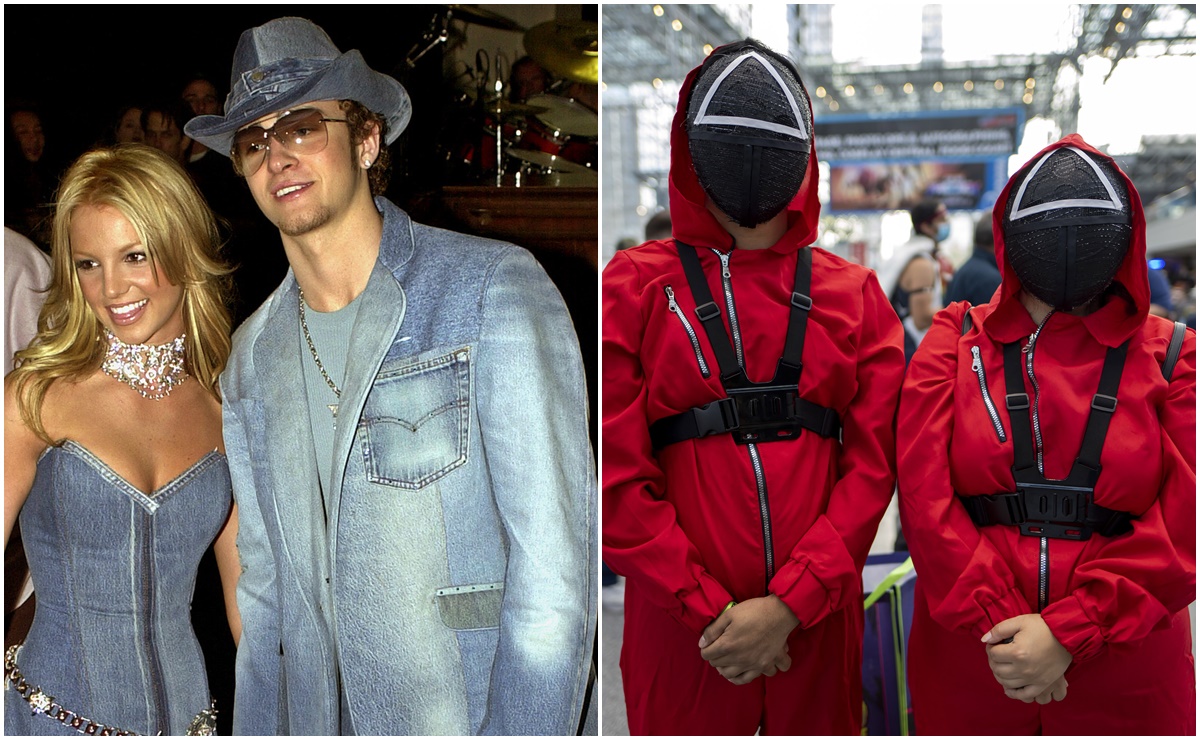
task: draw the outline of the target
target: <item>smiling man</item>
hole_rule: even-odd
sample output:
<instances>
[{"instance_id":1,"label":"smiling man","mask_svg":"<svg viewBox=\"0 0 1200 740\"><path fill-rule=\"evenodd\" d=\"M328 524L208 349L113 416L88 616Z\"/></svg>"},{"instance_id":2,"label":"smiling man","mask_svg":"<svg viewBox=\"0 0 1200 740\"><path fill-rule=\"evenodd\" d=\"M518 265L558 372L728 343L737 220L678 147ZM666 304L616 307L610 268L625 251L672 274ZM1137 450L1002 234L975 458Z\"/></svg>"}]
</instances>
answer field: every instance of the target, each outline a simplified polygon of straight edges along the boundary
<instances>
[{"instance_id":1,"label":"smiling man","mask_svg":"<svg viewBox=\"0 0 1200 740\"><path fill-rule=\"evenodd\" d=\"M229 154L265 216L279 228L291 269L285 280L236 334L233 355L221 381L227 451L242 518L238 545L244 568L237 594L244 627L238 658L234 734L575 734L584 700L595 625L595 474L588 438L584 377L575 333L561 297L530 254L514 246L418 225L380 194L387 185L388 149L410 119L411 101L400 83L369 68L358 51L340 52L322 29L303 19L284 17L241 34L223 115L198 116L186 126L189 135L217 152Z\"/></svg>"}]
</instances>

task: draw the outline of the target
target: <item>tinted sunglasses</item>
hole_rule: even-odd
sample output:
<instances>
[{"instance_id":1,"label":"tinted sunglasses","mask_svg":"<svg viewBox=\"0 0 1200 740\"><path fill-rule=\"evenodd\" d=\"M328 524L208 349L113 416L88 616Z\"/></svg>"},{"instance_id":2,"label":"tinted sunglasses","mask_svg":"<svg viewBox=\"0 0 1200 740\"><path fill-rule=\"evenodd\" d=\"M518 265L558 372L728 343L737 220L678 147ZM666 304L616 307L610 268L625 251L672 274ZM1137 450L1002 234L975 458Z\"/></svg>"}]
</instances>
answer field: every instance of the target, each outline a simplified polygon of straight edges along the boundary
<instances>
[{"instance_id":1,"label":"tinted sunglasses","mask_svg":"<svg viewBox=\"0 0 1200 740\"><path fill-rule=\"evenodd\" d=\"M242 177L249 177L256 173L265 160L273 138L286 150L293 154L315 154L324 150L328 143L327 122L347 122L346 119L327 118L317 109L309 108L286 112L268 129L261 126L253 126L240 130L234 135L231 156L236 169Z\"/></svg>"}]
</instances>

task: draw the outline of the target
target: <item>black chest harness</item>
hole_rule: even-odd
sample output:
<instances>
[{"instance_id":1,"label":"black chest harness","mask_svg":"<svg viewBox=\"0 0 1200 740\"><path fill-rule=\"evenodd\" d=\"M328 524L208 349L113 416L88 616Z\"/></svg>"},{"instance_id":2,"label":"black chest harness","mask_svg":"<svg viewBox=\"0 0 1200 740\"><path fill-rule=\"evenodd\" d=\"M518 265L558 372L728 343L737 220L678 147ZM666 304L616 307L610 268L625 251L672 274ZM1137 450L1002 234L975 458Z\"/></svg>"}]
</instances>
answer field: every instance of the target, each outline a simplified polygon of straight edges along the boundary
<instances>
[{"instance_id":1,"label":"black chest harness","mask_svg":"<svg viewBox=\"0 0 1200 740\"><path fill-rule=\"evenodd\" d=\"M1110 538L1131 531L1135 515L1098 506L1093 500L1095 486L1101 471L1100 458L1109 424L1117 406L1117 393L1130 339L1122 344L1107 350L1098 389L1093 398L1080 451L1066 479L1049 481L1038 469L1034 455L1029 415L1029 396L1025 393L1020 342L1012 342L1003 346L1006 390L1006 406L1009 411L1014 452L1013 472L1016 492L990 495L958 497L977 526L1000 524L1018 526L1022 535L1071 540L1087 540L1094 532ZM1169 380L1184 337L1183 325L1177 322L1163 367L1164 376ZM970 328L970 312L964 317L963 334Z\"/></svg>"},{"instance_id":2,"label":"black chest harness","mask_svg":"<svg viewBox=\"0 0 1200 740\"><path fill-rule=\"evenodd\" d=\"M710 290L695 248L676 240L677 249L696 305L695 313L701 322L716 356L721 378L727 397L654 422L650 428L652 444L656 450L677 442L716 434L731 433L737 444L745 444L795 440L804 428L825 437L840 438L841 424L837 411L805 400L798 395L798 387L803 368L801 360L808 317L813 302L810 297L812 262L811 252L806 248L799 249L785 346L772 380L764 383L752 383L739 363Z\"/></svg>"}]
</instances>

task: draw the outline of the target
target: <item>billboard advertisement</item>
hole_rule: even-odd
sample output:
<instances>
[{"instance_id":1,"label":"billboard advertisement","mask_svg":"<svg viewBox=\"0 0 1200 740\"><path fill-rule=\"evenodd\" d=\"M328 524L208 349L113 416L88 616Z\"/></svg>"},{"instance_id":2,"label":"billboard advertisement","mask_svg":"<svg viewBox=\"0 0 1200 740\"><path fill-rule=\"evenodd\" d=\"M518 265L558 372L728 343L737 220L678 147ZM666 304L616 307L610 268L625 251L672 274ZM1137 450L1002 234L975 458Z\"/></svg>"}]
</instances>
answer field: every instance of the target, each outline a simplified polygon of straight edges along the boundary
<instances>
[{"instance_id":1,"label":"billboard advertisement","mask_svg":"<svg viewBox=\"0 0 1200 740\"><path fill-rule=\"evenodd\" d=\"M1023 130L1025 113L1019 108L964 111L948 111L879 115L823 116L815 122L818 157L830 164L830 211L845 212L907 209L924 198L939 198L951 209L977 210L991 207L1007 178L1007 159L1016 152Z\"/></svg>"}]
</instances>

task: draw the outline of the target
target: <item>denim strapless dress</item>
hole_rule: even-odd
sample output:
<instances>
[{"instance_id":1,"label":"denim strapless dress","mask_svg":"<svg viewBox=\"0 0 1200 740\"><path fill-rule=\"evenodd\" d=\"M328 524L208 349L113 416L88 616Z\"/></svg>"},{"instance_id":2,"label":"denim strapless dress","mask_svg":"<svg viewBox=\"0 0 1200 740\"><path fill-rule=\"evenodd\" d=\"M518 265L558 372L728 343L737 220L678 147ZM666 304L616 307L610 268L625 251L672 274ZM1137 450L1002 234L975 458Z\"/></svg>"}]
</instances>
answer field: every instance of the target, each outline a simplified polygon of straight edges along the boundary
<instances>
[{"instance_id":1,"label":"denim strapless dress","mask_svg":"<svg viewBox=\"0 0 1200 740\"><path fill-rule=\"evenodd\" d=\"M203 657L191 625L190 610L199 561L222 527L231 508L231 485L225 456L212 451L170 482L148 495L138 490L82 445L69 441L47 450L38 461L35 480L20 515L21 532L37 597L35 619L16 661L27 682L53 697L59 706L100 723L141 734L182 735L196 714L209 707L210 699ZM4 720L6 735L73 735L77 732L46 716L35 716L16 691L6 685Z\"/></svg>"}]
</instances>

